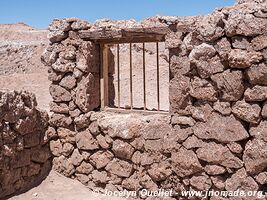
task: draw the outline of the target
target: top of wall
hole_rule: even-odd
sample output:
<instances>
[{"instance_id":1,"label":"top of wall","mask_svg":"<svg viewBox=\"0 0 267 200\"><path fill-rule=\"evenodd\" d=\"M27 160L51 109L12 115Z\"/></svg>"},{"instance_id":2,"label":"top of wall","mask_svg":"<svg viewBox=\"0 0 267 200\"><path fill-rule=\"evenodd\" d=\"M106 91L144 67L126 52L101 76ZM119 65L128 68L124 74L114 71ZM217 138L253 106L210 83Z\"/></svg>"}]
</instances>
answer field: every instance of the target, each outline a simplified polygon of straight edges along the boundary
<instances>
[{"instance_id":1,"label":"top of wall","mask_svg":"<svg viewBox=\"0 0 267 200\"><path fill-rule=\"evenodd\" d=\"M118 31L126 29L145 29L159 27L163 28L165 27L169 28L173 31L188 32L196 31L200 35L200 39L204 41L213 41L225 35L228 36L240 35L249 36L253 36L263 34L266 32L266 23L263 18L267 18L267 4L265 0L239 0L235 5L215 10L212 14L205 16L179 17L173 16L157 16L146 19L140 22L136 22L135 20L117 20L104 19L98 20L93 24L77 18L56 19L49 25L48 29L50 32L48 36L51 43L55 43L65 39L69 36L69 31L78 32L82 39L85 32L88 34L88 32L111 32L115 34ZM112 38L112 34L108 36Z\"/></svg>"}]
</instances>

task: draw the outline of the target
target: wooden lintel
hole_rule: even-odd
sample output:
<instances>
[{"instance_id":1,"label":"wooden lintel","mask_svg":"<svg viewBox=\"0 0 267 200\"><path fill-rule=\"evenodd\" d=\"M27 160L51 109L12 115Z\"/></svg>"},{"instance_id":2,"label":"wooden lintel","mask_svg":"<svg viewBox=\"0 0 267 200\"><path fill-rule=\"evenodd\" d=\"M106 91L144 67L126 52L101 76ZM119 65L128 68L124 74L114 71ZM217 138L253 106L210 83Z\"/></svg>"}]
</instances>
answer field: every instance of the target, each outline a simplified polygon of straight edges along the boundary
<instances>
[{"instance_id":1,"label":"wooden lintel","mask_svg":"<svg viewBox=\"0 0 267 200\"><path fill-rule=\"evenodd\" d=\"M165 27L156 27L154 28L127 28L119 30L113 30L83 31L79 31L79 35L82 39L95 42L98 43L128 43L149 42L157 42L164 41L165 37L166 34L170 32L169 28Z\"/></svg>"}]
</instances>

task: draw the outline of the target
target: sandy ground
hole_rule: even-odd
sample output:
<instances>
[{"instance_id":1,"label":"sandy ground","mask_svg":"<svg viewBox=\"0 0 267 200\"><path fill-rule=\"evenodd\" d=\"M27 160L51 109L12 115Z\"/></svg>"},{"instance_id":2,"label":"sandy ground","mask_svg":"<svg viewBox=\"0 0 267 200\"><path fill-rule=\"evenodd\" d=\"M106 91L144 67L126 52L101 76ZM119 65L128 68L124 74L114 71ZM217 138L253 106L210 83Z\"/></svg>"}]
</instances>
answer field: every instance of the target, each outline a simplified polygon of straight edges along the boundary
<instances>
[{"instance_id":1,"label":"sandy ground","mask_svg":"<svg viewBox=\"0 0 267 200\"><path fill-rule=\"evenodd\" d=\"M65 177L52 170L45 180L39 185L36 187L20 195L9 198L9 200L125 200L125 198L113 197L108 197L98 193L95 193L91 191L79 182Z\"/></svg>"}]
</instances>

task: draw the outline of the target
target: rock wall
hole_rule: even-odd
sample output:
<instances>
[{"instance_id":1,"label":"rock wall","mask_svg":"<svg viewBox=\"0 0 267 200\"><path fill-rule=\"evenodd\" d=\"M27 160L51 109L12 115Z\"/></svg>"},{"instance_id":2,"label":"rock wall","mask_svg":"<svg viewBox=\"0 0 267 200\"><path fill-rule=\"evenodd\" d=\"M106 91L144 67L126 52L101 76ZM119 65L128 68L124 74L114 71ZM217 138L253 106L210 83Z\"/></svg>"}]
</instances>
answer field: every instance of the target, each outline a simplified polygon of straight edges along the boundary
<instances>
[{"instance_id":1,"label":"rock wall","mask_svg":"<svg viewBox=\"0 0 267 200\"><path fill-rule=\"evenodd\" d=\"M257 0L238 1L234 6L217 10L210 15L201 17L155 17L140 23L129 21L115 21L103 20L93 24L77 19L54 20L50 27L50 45L43 56L43 61L49 66L51 85L50 92L54 100L51 104L51 109L54 113L50 119L49 138L54 139L49 144L54 157L53 165L56 170L93 188L100 187L109 190L140 190L144 188L149 190L166 189L173 189L180 195L183 190L248 191L266 191L267 177L267 142L266 138L267 128L266 112L267 104L266 26L267 22L266 9L267 5L265 1ZM170 52L171 77L169 90L171 111L169 116L151 116L112 114L97 111L99 104L99 50L97 44L82 39L78 36L84 30L116 31L126 27L157 27L159 26L169 27L170 31L166 36L166 45ZM219 198L220 199L237 199L231 197ZM213 196L212 200L219 199Z\"/></svg>"},{"instance_id":2,"label":"rock wall","mask_svg":"<svg viewBox=\"0 0 267 200\"><path fill-rule=\"evenodd\" d=\"M46 174L51 167L50 152L47 138L45 135L48 124L48 116L46 112L40 111L36 108L37 103L36 102L35 96L30 93L24 92L14 92L0 91L0 198L16 193L24 191L40 181Z\"/></svg>"}]
</instances>

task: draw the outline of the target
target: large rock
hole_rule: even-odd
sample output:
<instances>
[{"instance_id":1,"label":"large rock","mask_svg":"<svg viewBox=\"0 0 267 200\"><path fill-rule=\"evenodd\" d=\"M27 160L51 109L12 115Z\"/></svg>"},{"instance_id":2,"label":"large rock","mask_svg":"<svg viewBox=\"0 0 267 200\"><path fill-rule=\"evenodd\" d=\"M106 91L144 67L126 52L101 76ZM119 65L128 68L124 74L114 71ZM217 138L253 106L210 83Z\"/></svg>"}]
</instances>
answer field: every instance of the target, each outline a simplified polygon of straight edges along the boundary
<instances>
[{"instance_id":1,"label":"large rock","mask_svg":"<svg viewBox=\"0 0 267 200\"><path fill-rule=\"evenodd\" d=\"M261 64L253 66L252 67L248 69L247 73L250 83L256 85L256 84L263 85L267 85L267 65L265 63L261 63Z\"/></svg>"},{"instance_id":2,"label":"large rock","mask_svg":"<svg viewBox=\"0 0 267 200\"><path fill-rule=\"evenodd\" d=\"M120 177L124 177L126 178L130 177L131 173L132 175L133 168L132 164L131 164L128 162L121 160L117 159L113 159L105 168L107 171Z\"/></svg>"},{"instance_id":3,"label":"large rock","mask_svg":"<svg viewBox=\"0 0 267 200\"><path fill-rule=\"evenodd\" d=\"M75 137L76 141L77 147L82 150L93 150L98 149L98 145L97 141L88 130L87 130L77 133Z\"/></svg>"},{"instance_id":4,"label":"large rock","mask_svg":"<svg viewBox=\"0 0 267 200\"><path fill-rule=\"evenodd\" d=\"M195 98L200 100L211 101L213 102L217 100L217 93L215 89L211 83L206 80L198 78L199 77L194 77L194 78L191 83L190 90L190 95Z\"/></svg>"},{"instance_id":5,"label":"large rock","mask_svg":"<svg viewBox=\"0 0 267 200\"><path fill-rule=\"evenodd\" d=\"M234 36L238 35L249 36L253 36L260 35L266 32L265 26L266 27L267 26L267 22L265 18L255 17L252 13L254 12L252 11L248 11L243 7L243 9L239 9L242 8L241 4L240 7L235 7L237 8L231 10L228 14L227 20L225 20L225 31L227 36ZM247 4L248 8L252 8L256 5L248 5Z\"/></svg>"},{"instance_id":6,"label":"large rock","mask_svg":"<svg viewBox=\"0 0 267 200\"><path fill-rule=\"evenodd\" d=\"M205 123L200 122L195 125L195 127L193 127L194 133L198 138L209 140L208 139L218 140L216 141L226 143L237 141L240 141L245 139L249 137L249 135L246 130L241 123L241 122L236 119L233 115L229 116L221 116L220 114L214 113L210 116L210 117L208 121Z\"/></svg>"},{"instance_id":7,"label":"large rock","mask_svg":"<svg viewBox=\"0 0 267 200\"><path fill-rule=\"evenodd\" d=\"M182 75L187 75L190 71L191 70L190 61L188 57L186 56L181 57L176 55L172 55L170 59L170 67L171 75L174 77L178 77Z\"/></svg>"},{"instance_id":8,"label":"large rock","mask_svg":"<svg viewBox=\"0 0 267 200\"><path fill-rule=\"evenodd\" d=\"M262 54L259 52L254 52L238 49L234 49L230 52L229 57L229 64L231 68L238 68L242 69L251 67L254 64L256 64L260 62L263 58Z\"/></svg>"},{"instance_id":9,"label":"large rock","mask_svg":"<svg viewBox=\"0 0 267 200\"><path fill-rule=\"evenodd\" d=\"M195 173L200 172L203 170L201 165L196 155L192 150L188 150L182 147L176 152L172 152L172 153L171 157L173 170L179 177L183 177L195 174Z\"/></svg>"},{"instance_id":10,"label":"large rock","mask_svg":"<svg viewBox=\"0 0 267 200\"><path fill-rule=\"evenodd\" d=\"M64 20L54 19L52 23L49 25L48 30L50 31L48 35L49 40L53 43L58 42L59 42L64 39L68 37L67 30L68 32L71 28L71 25L66 21Z\"/></svg>"},{"instance_id":11,"label":"large rock","mask_svg":"<svg viewBox=\"0 0 267 200\"><path fill-rule=\"evenodd\" d=\"M241 71L233 71L227 70L222 73L219 73L211 76L211 78L214 82L222 94L221 95L221 99L227 101L236 101L240 99L243 95L244 90L243 79L243 75Z\"/></svg>"},{"instance_id":12,"label":"large rock","mask_svg":"<svg viewBox=\"0 0 267 200\"><path fill-rule=\"evenodd\" d=\"M107 116L99 120L99 125L102 131L107 134L113 138L117 137L123 139L132 139L137 137L141 135L142 133L141 129L144 123L145 122L142 122L140 118L133 116L135 115L128 114L130 115L115 115Z\"/></svg>"},{"instance_id":13,"label":"large rock","mask_svg":"<svg viewBox=\"0 0 267 200\"><path fill-rule=\"evenodd\" d=\"M258 123L260 119L261 107L257 104L251 104L247 103L244 101L239 101L235 103L232 108L232 111L234 115L243 120L252 123Z\"/></svg>"},{"instance_id":14,"label":"large rock","mask_svg":"<svg viewBox=\"0 0 267 200\"><path fill-rule=\"evenodd\" d=\"M217 164L230 168L240 168L243 166L243 162L237 157L233 154L232 154L228 148L220 144L217 144L213 142L207 144L205 144L207 145L201 148L200 148L196 151L197 155L198 158L211 164Z\"/></svg>"},{"instance_id":15,"label":"large rock","mask_svg":"<svg viewBox=\"0 0 267 200\"><path fill-rule=\"evenodd\" d=\"M70 92L68 91L64 88L60 86L52 84L53 85L50 85L49 91L52 97L55 102L68 102L72 99L71 96Z\"/></svg>"},{"instance_id":16,"label":"large rock","mask_svg":"<svg viewBox=\"0 0 267 200\"><path fill-rule=\"evenodd\" d=\"M267 86L261 86L257 85L251 88L249 88L245 91L244 96L246 101L263 101L267 99Z\"/></svg>"},{"instance_id":17,"label":"large rock","mask_svg":"<svg viewBox=\"0 0 267 200\"><path fill-rule=\"evenodd\" d=\"M209 42L211 41L215 41L220 38L225 34L224 28L222 26L224 16L222 12L221 12L216 11L211 14L206 16L201 17L200 20L197 21L196 26L197 27L196 31L198 34L198 38L201 40Z\"/></svg>"},{"instance_id":18,"label":"large rock","mask_svg":"<svg viewBox=\"0 0 267 200\"><path fill-rule=\"evenodd\" d=\"M180 111L180 110L184 110L190 103L191 100L190 97L189 93L190 89L190 77L180 76L175 78L174 78L170 81L169 90L170 106L170 110L172 113L176 113Z\"/></svg>"},{"instance_id":19,"label":"large rock","mask_svg":"<svg viewBox=\"0 0 267 200\"><path fill-rule=\"evenodd\" d=\"M190 60L206 60L212 58L214 55L215 57L216 52L215 48L213 46L206 43L202 43L201 45L197 46L190 52L189 57Z\"/></svg>"},{"instance_id":20,"label":"large rock","mask_svg":"<svg viewBox=\"0 0 267 200\"><path fill-rule=\"evenodd\" d=\"M82 78L82 80L78 83L77 88L76 97L75 102L78 107L84 112L92 111L100 105L99 82L97 76L90 73L89 72L88 76Z\"/></svg>"},{"instance_id":21,"label":"large rock","mask_svg":"<svg viewBox=\"0 0 267 200\"><path fill-rule=\"evenodd\" d=\"M267 166L267 142L264 141L264 140L256 138L247 142L243 156L243 160L246 168L246 171L250 174L257 174L263 171Z\"/></svg>"}]
</instances>

